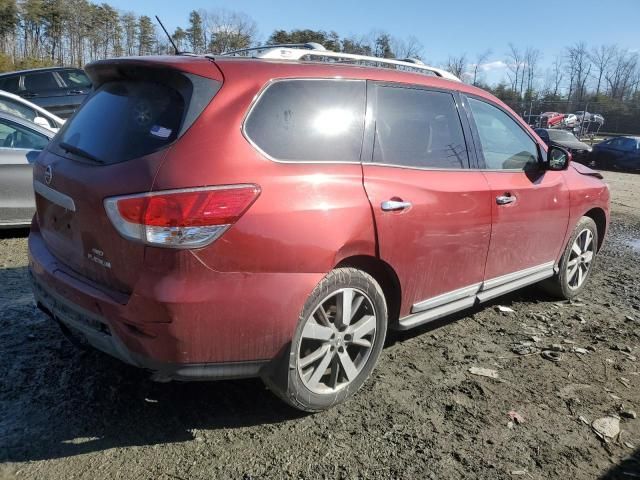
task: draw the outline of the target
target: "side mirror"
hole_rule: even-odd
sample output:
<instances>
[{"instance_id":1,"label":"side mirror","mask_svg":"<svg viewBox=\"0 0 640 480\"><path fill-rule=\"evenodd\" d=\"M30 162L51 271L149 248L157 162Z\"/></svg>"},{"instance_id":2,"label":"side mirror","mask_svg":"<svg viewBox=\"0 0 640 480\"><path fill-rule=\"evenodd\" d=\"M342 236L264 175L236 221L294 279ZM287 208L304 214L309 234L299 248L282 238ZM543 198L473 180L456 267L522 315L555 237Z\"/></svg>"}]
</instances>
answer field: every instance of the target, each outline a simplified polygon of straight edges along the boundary
<instances>
[{"instance_id":1,"label":"side mirror","mask_svg":"<svg viewBox=\"0 0 640 480\"><path fill-rule=\"evenodd\" d=\"M53 128L52 127L48 120L43 117L37 116L33 119L33 123L42 127L49 129Z\"/></svg>"},{"instance_id":2,"label":"side mirror","mask_svg":"<svg viewBox=\"0 0 640 480\"><path fill-rule=\"evenodd\" d=\"M556 146L550 146L547 152L547 161L545 162L545 166L547 170L556 171L566 170L568 167L572 157L571 153L567 150L563 148Z\"/></svg>"}]
</instances>

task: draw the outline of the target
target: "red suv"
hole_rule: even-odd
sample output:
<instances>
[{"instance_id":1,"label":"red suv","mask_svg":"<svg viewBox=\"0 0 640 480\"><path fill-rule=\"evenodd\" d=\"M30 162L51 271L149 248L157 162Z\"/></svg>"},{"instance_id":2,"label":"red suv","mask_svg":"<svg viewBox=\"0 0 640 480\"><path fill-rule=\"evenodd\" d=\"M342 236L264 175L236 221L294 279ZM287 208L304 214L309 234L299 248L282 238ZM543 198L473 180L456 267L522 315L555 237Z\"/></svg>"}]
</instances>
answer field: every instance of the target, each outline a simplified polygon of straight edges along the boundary
<instances>
[{"instance_id":1,"label":"red suv","mask_svg":"<svg viewBox=\"0 0 640 480\"><path fill-rule=\"evenodd\" d=\"M33 175L38 209L29 239L30 267L37 304L60 324L66 333L128 363L153 371L156 379L199 380L260 376L277 395L299 409L314 411L328 408L352 396L369 376L380 355L388 328L408 329L539 281L558 296L570 299L582 291L608 226L609 192L598 173L570 161L565 150L547 147L517 115L490 94L425 68L430 75L409 72L410 63L395 62L396 69L322 62L219 57L173 56L99 61L86 68L95 89L37 160Z\"/></svg>"}]
</instances>

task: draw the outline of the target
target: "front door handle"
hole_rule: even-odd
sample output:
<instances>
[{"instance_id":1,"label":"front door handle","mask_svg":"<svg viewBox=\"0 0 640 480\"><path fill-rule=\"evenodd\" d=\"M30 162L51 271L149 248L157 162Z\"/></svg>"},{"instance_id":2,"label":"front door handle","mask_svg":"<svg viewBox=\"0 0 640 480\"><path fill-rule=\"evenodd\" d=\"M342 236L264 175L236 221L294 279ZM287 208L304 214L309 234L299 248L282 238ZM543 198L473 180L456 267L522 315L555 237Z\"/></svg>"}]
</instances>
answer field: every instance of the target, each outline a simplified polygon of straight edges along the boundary
<instances>
[{"instance_id":1,"label":"front door handle","mask_svg":"<svg viewBox=\"0 0 640 480\"><path fill-rule=\"evenodd\" d=\"M398 211L407 209L412 206L411 202L402 201L394 200L388 200L381 203L381 209L384 211Z\"/></svg>"},{"instance_id":2,"label":"front door handle","mask_svg":"<svg viewBox=\"0 0 640 480\"><path fill-rule=\"evenodd\" d=\"M509 194L504 194L506 195L501 195L496 197L496 203L499 205L505 205L513 203L516 201L516 197Z\"/></svg>"}]
</instances>

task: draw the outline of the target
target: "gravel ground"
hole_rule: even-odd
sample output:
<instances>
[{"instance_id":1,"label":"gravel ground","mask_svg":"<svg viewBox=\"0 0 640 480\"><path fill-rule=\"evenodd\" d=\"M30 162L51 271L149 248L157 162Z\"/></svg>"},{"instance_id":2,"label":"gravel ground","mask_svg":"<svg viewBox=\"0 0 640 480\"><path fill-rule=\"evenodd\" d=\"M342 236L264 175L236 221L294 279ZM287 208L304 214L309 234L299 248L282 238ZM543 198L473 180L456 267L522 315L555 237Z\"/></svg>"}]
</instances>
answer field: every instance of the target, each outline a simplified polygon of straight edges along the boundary
<instances>
[{"instance_id":1,"label":"gravel ground","mask_svg":"<svg viewBox=\"0 0 640 480\"><path fill-rule=\"evenodd\" d=\"M416 331L392 335L373 377L349 403L316 415L303 415L283 405L258 380L195 384L153 384L143 373L96 352L76 351L46 317L35 309L27 283L26 232L4 232L0 246L0 479L25 478L247 479L268 478L417 478L630 479L640 477L640 419L633 419L633 410L640 412L640 199L640 176L607 173L613 194L613 222L608 242L598 258L597 267L582 298L570 304L551 300L534 287L500 298L497 302ZM613 438L599 437L590 423L605 416L621 432ZM545 359L537 350L551 348L562 350L558 363ZM487 378L469 373L472 366L496 370L498 378ZM514 312L499 312L498 305L510 306Z\"/></svg>"}]
</instances>

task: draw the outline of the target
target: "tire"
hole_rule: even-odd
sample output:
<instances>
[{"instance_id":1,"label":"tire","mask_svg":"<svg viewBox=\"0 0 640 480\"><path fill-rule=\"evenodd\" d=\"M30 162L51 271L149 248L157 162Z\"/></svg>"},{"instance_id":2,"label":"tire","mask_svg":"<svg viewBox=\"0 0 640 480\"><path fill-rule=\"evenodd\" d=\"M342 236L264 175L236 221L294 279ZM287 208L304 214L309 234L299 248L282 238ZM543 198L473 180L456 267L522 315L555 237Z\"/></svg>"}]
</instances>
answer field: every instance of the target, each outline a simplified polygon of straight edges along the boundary
<instances>
[{"instance_id":1,"label":"tire","mask_svg":"<svg viewBox=\"0 0 640 480\"><path fill-rule=\"evenodd\" d=\"M578 222L568 242L559 264L559 271L555 276L542 282L543 288L550 294L555 297L569 300L576 297L582 292L593 269L598 248L598 238L597 227L592 218L582 216ZM577 254L579 249L581 253Z\"/></svg>"},{"instance_id":2,"label":"tire","mask_svg":"<svg viewBox=\"0 0 640 480\"><path fill-rule=\"evenodd\" d=\"M368 273L352 268L339 268L330 272L315 288L307 300L300 316L296 330L288 351L268 371L262 378L273 392L290 405L302 411L313 412L325 410L343 402L356 393L370 375L378 360L384 344L387 328L387 308L384 295L380 286ZM351 319L343 324L342 315L345 310L344 306L351 305Z\"/></svg>"}]
</instances>

